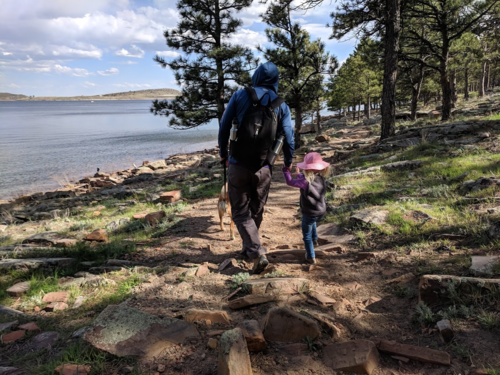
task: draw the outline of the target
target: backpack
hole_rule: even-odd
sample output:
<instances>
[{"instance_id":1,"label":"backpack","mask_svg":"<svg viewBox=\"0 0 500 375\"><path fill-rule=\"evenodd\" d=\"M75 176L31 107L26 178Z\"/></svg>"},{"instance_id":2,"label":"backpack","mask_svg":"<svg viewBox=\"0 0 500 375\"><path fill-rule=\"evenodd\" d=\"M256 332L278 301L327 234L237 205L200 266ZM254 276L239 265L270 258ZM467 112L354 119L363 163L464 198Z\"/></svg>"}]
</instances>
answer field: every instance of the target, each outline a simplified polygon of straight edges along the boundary
<instances>
[{"instance_id":1,"label":"backpack","mask_svg":"<svg viewBox=\"0 0 500 375\"><path fill-rule=\"evenodd\" d=\"M245 89L252 103L245 113L242 121L238 128L236 141L232 142L230 153L237 161L250 167L259 168L265 165L269 165L268 156L271 152L276 139L277 127L278 122L276 110L284 101L281 97L277 97L272 101L269 93L266 92L259 100L254 88L245 88ZM268 96L268 102L266 106L261 103L266 95Z\"/></svg>"}]
</instances>

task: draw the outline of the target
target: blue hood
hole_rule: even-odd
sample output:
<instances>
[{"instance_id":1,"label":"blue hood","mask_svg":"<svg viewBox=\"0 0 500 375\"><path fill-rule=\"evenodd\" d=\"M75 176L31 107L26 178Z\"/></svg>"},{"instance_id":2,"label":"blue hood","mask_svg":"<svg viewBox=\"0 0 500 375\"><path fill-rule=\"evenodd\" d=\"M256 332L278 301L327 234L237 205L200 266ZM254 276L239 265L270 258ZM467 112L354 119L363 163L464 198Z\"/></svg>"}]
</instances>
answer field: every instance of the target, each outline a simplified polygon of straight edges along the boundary
<instances>
[{"instance_id":1,"label":"blue hood","mask_svg":"<svg viewBox=\"0 0 500 375\"><path fill-rule=\"evenodd\" d=\"M271 89L276 93L278 92L279 76L278 68L275 64L271 62L267 62L259 66L252 76L252 81L253 87L265 87Z\"/></svg>"}]
</instances>

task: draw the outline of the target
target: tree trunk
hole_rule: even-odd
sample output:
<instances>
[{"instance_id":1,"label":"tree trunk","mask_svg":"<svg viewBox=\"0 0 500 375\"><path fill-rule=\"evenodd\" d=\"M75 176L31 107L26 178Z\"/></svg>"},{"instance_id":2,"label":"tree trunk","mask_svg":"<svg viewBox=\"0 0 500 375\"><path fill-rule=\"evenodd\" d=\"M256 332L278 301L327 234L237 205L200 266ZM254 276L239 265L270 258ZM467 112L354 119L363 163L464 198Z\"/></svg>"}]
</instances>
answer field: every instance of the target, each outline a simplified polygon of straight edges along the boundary
<instances>
[{"instance_id":1,"label":"tree trunk","mask_svg":"<svg viewBox=\"0 0 500 375\"><path fill-rule=\"evenodd\" d=\"M365 109L366 118L369 119L370 119L371 115L371 100L369 94L367 97L367 101Z\"/></svg>"},{"instance_id":2,"label":"tree trunk","mask_svg":"<svg viewBox=\"0 0 500 375\"><path fill-rule=\"evenodd\" d=\"M321 120L320 109L318 108L316 112L316 131L317 135L320 135L322 133L321 124Z\"/></svg>"},{"instance_id":3,"label":"tree trunk","mask_svg":"<svg viewBox=\"0 0 500 375\"><path fill-rule=\"evenodd\" d=\"M456 103L458 99L457 93L456 82L456 71L455 69L450 72L450 89L451 93L452 107L454 108Z\"/></svg>"},{"instance_id":4,"label":"tree trunk","mask_svg":"<svg viewBox=\"0 0 500 375\"><path fill-rule=\"evenodd\" d=\"M488 71L486 79L486 90L490 90L491 89L490 84L491 86L490 80L491 68L491 64L488 64Z\"/></svg>"},{"instance_id":5,"label":"tree trunk","mask_svg":"<svg viewBox=\"0 0 500 375\"><path fill-rule=\"evenodd\" d=\"M412 87L411 109L411 113L410 117L412 121L415 121L417 117L416 115L419 98L424 77L424 70L422 66L420 66L418 80Z\"/></svg>"},{"instance_id":6,"label":"tree trunk","mask_svg":"<svg viewBox=\"0 0 500 375\"><path fill-rule=\"evenodd\" d=\"M352 117L353 115L352 120L355 121L356 119L356 107L357 106L353 105L352 110Z\"/></svg>"},{"instance_id":7,"label":"tree trunk","mask_svg":"<svg viewBox=\"0 0 500 375\"><path fill-rule=\"evenodd\" d=\"M464 98L467 102L469 99L469 82L468 67L466 67L464 71L465 86L464 87Z\"/></svg>"},{"instance_id":8,"label":"tree trunk","mask_svg":"<svg viewBox=\"0 0 500 375\"><path fill-rule=\"evenodd\" d=\"M300 148L301 144L301 136L302 114L302 109L300 103L300 101L296 101L295 106L295 135L294 139L295 143L295 148L296 150Z\"/></svg>"},{"instance_id":9,"label":"tree trunk","mask_svg":"<svg viewBox=\"0 0 500 375\"><path fill-rule=\"evenodd\" d=\"M450 84L448 77L448 67L449 47L449 43L447 31L447 27L446 24L443 28L442 35L443 42L441 54L440 67L440 80L442 92L442 121L448 120L451 116L452 100L452 94Z\"/></svg>"},{"instance_id":10,"label":"tree trunk","mask_svg":"<svg viewBox=\"0 0 500 375\"><path fill-rule=\"evenodd\" d=\"M358 105L358 121L361 121L360 117L361 113L361 101Z\"/></svg>"},{"instance_id":11,"label":"tree trunk","mask_svg":"<svg viewBox=\"0 0 500 375\"><path fill-rule=\"evenodd\" d=\"M385 139L395 134L395 106L396 84L398 64L399 42L401 23L401 0L386 0L385 5L386 9L385 36L384 76L383 79L382 105L381 112L382 117L381 130L381 135L380 139Z\"/></svg>"},{"instance_id":12,"label":"tree trunk","mask_svg":"<svg viewBox=\"0 0 500 375\"><path fill-rule=\"evenodd\" d=\"M479 84L479 94L478 92L479 97L483 97L485 94L485 85L486 67L486 63L484 60L481 65L481 74Z\"/></svg>"}]
</instances>

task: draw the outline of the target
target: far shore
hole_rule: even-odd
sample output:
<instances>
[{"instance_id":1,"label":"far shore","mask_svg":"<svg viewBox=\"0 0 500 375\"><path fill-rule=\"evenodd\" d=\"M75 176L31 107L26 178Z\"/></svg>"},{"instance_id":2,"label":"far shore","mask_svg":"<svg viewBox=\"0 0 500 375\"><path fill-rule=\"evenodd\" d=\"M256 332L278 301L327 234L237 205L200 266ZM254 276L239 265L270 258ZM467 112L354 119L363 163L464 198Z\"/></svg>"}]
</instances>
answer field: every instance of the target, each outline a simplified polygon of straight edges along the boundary
<instances>
[{"instance_id":1,"label":"far shore","mask_svg":"<svg viewBox=\"0 0 500 375\"><path fill-rule=\"evenodd\" d=\"M34 101L106 101L129 100L160 100L165 99L169 100L177 98L175 96L161 96L159 97L112 97L108 98L96 97L43 97L12 99L0 99L0 102L8 102L21 101L25 102Z\"/></svg>"}]
</instances>

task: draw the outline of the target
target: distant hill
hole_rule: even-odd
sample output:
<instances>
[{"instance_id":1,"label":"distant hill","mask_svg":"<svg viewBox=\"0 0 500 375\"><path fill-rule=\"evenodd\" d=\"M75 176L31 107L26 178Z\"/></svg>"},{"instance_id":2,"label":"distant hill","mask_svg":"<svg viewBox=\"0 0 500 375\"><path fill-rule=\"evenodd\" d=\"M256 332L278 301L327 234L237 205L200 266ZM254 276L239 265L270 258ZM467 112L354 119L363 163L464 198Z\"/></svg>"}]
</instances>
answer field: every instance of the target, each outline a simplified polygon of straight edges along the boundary
<instances>
[{"instance_id":1,"label":"distant hill","mask_svg":"<svg viewBox=\"0 0 500 375\"><path fill-rule=\"evenodd\" d=\"M0 93L0 100L20 100L28 98L27 96L23 95L14 94L8 93Z\"/></svg>"},{"instance_id":2,"label":"distant hill","mask_svg":"<svg viewBox=\"0 0 500 375\"><path fill-rule=\"evenodd\" d=\"M29 100L34 101L54 101L77 100L142 100L165 99L172 99L182 94L180 91L173 89L165 88L163 89L152 89L131 91L89 96L57 97L30 97L23 95L18 95L6 93L0 93L0 101L11 100L20 100L25 101Z\"/></svg>"}]
</instances>

